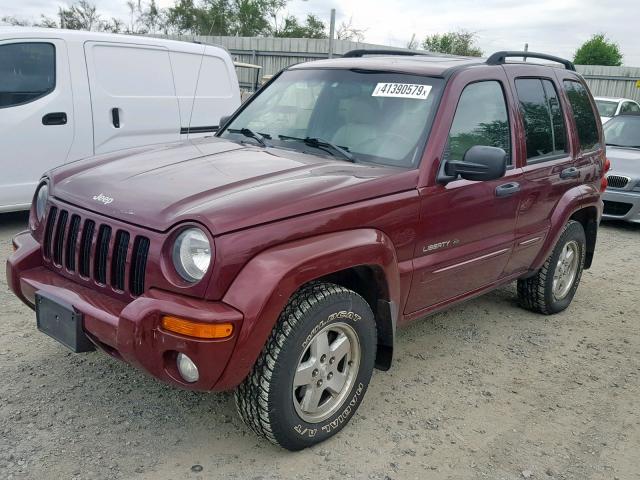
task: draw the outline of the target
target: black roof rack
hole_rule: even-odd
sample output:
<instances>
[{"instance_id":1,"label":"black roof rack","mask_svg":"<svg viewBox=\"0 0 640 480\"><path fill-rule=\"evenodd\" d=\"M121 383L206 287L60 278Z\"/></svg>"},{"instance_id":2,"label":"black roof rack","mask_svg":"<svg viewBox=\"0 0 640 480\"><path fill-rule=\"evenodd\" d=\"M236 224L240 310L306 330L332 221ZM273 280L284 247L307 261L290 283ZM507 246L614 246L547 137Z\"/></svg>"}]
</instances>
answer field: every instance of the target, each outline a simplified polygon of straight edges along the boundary
<instances>
[{"instance_id":1,"label":"black roof rack","mask_svg":"<svg viewBox=\"0 0 640 480\"><path fill-rule=\"evenodd\" d=\"M429 52L418 52L402 50L382 49L373 49L369 50L365 49L358 49L356 50L351 50L344 54L342 58L357 58L362 57L366 55L388 55L411 56L430 56Z\"/></svg>"},{"instance_id":2,"label":"black roof rack","mask_svg":"<svg viewBox=\"0 0 640 480\"><path fill-rule=\"evenodd\" d=\"M489 65L500 65L505 64L508 57L534 58L547 60L563 64L567 70L576 71L574 64L571 61L551 55L541 53L520 51L500 51L491 55L486 62Z\"/></svg>"}]
</instances>

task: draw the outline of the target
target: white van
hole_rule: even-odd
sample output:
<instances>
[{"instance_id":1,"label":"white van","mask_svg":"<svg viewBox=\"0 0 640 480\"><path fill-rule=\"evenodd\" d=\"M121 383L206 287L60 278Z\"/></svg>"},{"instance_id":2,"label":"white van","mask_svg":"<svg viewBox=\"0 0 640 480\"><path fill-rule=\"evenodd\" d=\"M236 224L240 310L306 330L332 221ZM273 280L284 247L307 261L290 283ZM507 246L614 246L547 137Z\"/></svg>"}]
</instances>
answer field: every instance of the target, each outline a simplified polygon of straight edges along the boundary
<instances>
[{"instance_id":1,"label":"white van","mask_svg":"<svg viewBox=\"0 0 640 480\"><path fill-rule=\"evenodd\" d=\"M212 134L217 128L221 117L231 114L240 104L240 91L232 59L225 49L214 46L144 37L51 29L0 27L0 212L28 209L40 175L50 168L88 156L144 145L168 142Z\"/></svg>"}]
</instances>

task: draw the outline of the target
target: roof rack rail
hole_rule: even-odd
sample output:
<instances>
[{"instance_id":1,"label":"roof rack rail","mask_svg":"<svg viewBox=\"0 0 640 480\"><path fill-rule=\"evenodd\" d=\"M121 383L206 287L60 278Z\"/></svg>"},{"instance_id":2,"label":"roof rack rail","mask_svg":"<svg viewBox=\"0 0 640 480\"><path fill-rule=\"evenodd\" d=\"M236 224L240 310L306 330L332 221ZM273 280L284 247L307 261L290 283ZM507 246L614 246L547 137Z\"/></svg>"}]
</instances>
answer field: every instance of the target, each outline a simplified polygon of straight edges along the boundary
<instances>
[{"instance_id":1,"label":"roof rack rail","mask_svg":"<svg viewBox=\"0 0 640 480\"><path fill-rule=\"evenodd\" d=\"M565 66L566 70L576 71L574 64L570 61L562 58L551 55L541 53L521 51L501 51L493 53L486 61L486 64L491 65L500 65L505 64L508 57L536 58L559 63Z\"/></svg>"},{"instance_id":2,"label":"roof rack rail","mask_svg":"<svg viewBox=\"0 0 640 480\"><path fill-rule=\"evenodd\" d=\"M429 56L429 52L418 52L403 50L381 49L355 49L357 50L352 50L345 53L342 58L355 58L362 57L366 55L388 55L411 56L417 56L424 55Z\"/></svg>"}]
</instances>

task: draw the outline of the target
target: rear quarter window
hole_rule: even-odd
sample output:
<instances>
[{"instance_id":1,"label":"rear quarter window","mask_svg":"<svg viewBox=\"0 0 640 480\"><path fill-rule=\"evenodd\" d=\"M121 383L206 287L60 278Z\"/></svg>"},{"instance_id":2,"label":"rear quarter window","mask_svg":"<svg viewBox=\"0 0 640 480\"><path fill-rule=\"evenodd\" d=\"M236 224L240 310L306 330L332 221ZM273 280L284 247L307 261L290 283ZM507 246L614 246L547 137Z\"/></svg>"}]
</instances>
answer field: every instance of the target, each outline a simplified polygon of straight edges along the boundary
<instances>
[{"instance_id":1,"label":"rear quarter window","mask_svg":"<svg viewBox=\"0 0 640 480\"><path fill-rule=\"evenodd\" d=\"M600 145L596 117L587 91L583 85L576 81L566 80L563 82L565 91L567 95L575 122L580 145L582 150L592 150Z\"/></svg>"}]
</instances>

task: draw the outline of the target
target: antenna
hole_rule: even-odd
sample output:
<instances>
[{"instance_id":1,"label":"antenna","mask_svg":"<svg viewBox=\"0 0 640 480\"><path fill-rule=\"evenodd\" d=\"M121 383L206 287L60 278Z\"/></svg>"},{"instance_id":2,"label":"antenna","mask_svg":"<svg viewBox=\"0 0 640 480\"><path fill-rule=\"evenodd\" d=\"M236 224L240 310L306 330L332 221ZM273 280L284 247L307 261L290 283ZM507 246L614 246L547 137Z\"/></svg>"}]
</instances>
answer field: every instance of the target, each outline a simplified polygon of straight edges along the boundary
<instances>
[{"instance_id":1,"label":"antenna","mask_svg":"<svg viewBox=\"0 0 640 480\"><path fill-rule=\"evenodd\" d=\"M201 43L203 47L199 66L195 85L193 94L192 103L190 111L189 120L187 127L186 134L190 135L191 131L191 127L194 109L195 109L195 102L198 89L201 71L204 59L207 46L207 42L197 42L194 38L194 43ZM212 20L207 37L211 36L212 31L214 27L214 20Z\"/></svg>"}]
</instances>

